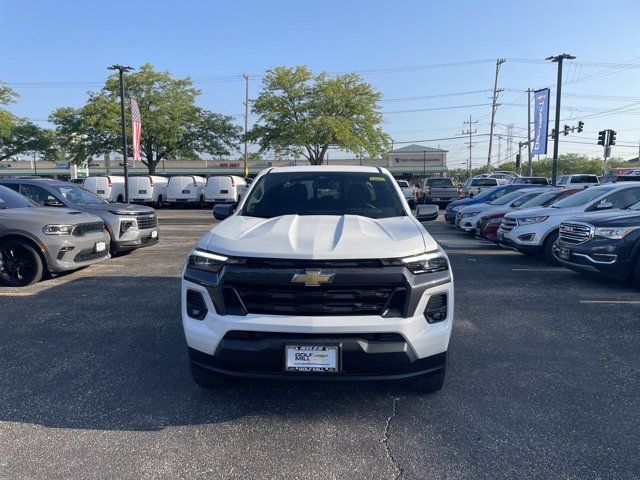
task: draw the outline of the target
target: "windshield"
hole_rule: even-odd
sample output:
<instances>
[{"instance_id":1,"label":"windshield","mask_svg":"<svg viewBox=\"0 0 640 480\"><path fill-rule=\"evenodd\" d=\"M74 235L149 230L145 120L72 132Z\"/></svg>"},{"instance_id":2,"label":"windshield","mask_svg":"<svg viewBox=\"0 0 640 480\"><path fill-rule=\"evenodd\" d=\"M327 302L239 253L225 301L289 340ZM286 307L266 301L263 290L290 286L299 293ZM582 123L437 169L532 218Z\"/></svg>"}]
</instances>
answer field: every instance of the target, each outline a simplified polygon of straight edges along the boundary
<instances>
[{"instance_id":1,"label":"windshield","mask_svg":"<svg viewBox=\"0 0 640 480\"><path fill-rule=\"evenodd\" d=\"M431 178L433 179L428 179L426 180L426 184L427 186L436 187L453 187L453 184L451 179L447 178Z\"/></svg>"},{"instance_id":2,"label":"windshield","mask_svg":"<svg viewBox=\"0 0 640 480\"><path fill-rule=\"evenodd\" d=\"M521 210L522 209L544 206L548 205L551 202L556 200L560 196L567 193L566 191L560 192L554 191L543 193L528 200L520 205Z\"/></svg>"},{"instance_id":3,"label":"windshield","mask_svg":"<svg viewBox=\"0 0 640 480\"><path fill-rule=\"evenodd\" d=\"M398 185L402 188L406 188L410 187L408 182L406 181L399 180L398 182L397 180Z\"/></svg>"},{"instance_id":4,"label":"windshield","mask_svg":"<svg viewBox=\"0 0 640 480\"><path fill-rule=\"evenodd\" d=\"M67 185L58 185L52 186L52 189L67 201L74 204L83 205L101 205L109 202L89 191L72 184Z\"/></svg>"},{"instance_id":5,"label":"windshield","mask_svg":"<svg viewBox=\"0 0 640 480\"><path fill-rule=\"evenodd\" d=\"M493 193L498 191L498 187L495 187L488 189L481 192L474 196L473 199L477 200L481 200L489 198L494 198L496 197L491 195L495 194Z\"/></svg>"},{"instance_id":6,"label":"windshield","mask_svg":"<svg viewBox=\"0 0 640 480\"><path fill-rule=\"evenodd\" d=\"M506 194L499 198L489 203L492 205L505 205L515 200L521 196L524 195L524 192L520 190L517 190Z\"/></svg>"},{"instance_id":7,"label":"windshield","mask_svg":"<svg viewBox=\"0 0 640 480\"><path fill-rule=\"evenodd\" d=\"M9 209L31 207L35 206L35 204L25 197L4 186L0 186L0 209Z\"/></svg>"},{"instance_id":8,"label":"windshield","mask_svg":"<svg viewBox=\"0 0 640 480\"><path fill-rule=\"evenodd\" d=\"M568 208L582 206L604 194L609 192L615 189L615 187L605 188L596 188L587 189L553 203L551 206L555 208Z\"/></svg>"},{"instance_id":9,"label":"windshield","mask_svg":"<svg viewBox=\"0 0 640 480\"><path fill-rule=\"evenodd\" d=\"M402 202L393 185L394 180L382 174L376 173L346 172L329 172L323 173L311 172L279 173L272 173L261 176L253 187L244 205L241 215L271 218L286 215L358 215L371 218L382 218L402 216L406 215Z\"/></svg>"}]
</instances>

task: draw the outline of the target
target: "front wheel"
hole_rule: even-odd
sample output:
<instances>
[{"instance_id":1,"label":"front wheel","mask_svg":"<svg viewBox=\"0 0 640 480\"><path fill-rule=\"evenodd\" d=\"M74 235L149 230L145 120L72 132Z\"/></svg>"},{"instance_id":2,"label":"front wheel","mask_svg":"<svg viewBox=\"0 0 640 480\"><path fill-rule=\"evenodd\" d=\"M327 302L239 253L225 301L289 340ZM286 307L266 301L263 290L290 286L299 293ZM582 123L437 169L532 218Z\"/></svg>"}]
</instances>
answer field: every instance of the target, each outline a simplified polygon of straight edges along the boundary
<instances>
[{"instance_id":1,"label":"front wheel","mask_svg":"<svg viewBox=\"0 0 640 480\"><path fill-rule=\"evenodd\" d=\"M557 231L549 234L543 245L543 254L548 263L555 266L559 266L560 264L553 250L554 245L558 239L559 234Z\"/></svg>"},{"instance_id":2,"label":"front wheel","mask_svg":"<svg viewBox=\"0 0 640 480\"><path fill-rule=\"evenodd\" d=\"M34 284L41 280L43 273L43 262L37 251L29 243L18 240L10 240L0 245L0 278L6 283L11 286L18 287L22 287Z\"/></svg>"}]
</instances>

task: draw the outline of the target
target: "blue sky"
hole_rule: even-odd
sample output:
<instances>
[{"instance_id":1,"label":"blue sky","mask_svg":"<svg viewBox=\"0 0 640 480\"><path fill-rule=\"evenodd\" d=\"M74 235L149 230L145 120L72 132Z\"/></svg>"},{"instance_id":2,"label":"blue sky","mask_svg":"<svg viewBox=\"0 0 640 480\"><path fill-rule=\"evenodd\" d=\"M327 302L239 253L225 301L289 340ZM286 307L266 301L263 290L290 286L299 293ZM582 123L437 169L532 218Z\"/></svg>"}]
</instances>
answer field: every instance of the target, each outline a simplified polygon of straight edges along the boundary
<instances>
[{"instance_id":1,"label":"blue sky","mask_svg":"<svg viewBox=\"0 0 640 480\"><path fill-rule=\"evenodd\" d=\"M515 123L515 136L521 135L526 125L526 97L522 90L555 84L556 66L539 62L547 56L566 52L578 57L566 67L562 118L573 124L585 116L585 133L564 138L569 141L593 143L561 143L561 150L598 155L602 150L594 144L598 129L613 128L619 132L614 155L636 157L640 128L640 89L640 68L611 69L601 63L635 62L640 67L639 1L620 1L597 5L585 1L485 2L461 0L454 2L405 1L194 1L118 1L104 2L3 0L0 10L2 54L0 58L0 80L14 86L21 96L11 111L42 123L56 106L81 106L89 89L97 89L109 73L105 67L116 62L136 66L150 61L156 68L169 70L176 76L192 76L203 93L199 105L224 114L241 114L244 89L240 73L251 73L251 97L259 93L261 73L272 66L306 64L316 71L359 71L384 94L385 128L397 142L452 137L460 133L469 114L478 119L478 134L488 133L490 91L497 57L508 59L501 69L499 85L504 90L497 116L497 132L506 136L506 124ZM469 154L462 138L425 143L450 150L450 167L461 166ZM479 136L474 149L474 165L486 161L487 137ZM487 62L435 68L396 69L481 60ZM403 100L407 98L476 91L465 95ZM630 106L633 110L625 114L606 114L605 110ZM18 82L46 82L45 86L18 86ZM78 86L58 87L51 82L79 82ZM238 76L225 81L206 79L221 76ZM504 160L506 138L500 142ZM385 72L365 72L388 68Z\"/></svg>"}]
</instances>

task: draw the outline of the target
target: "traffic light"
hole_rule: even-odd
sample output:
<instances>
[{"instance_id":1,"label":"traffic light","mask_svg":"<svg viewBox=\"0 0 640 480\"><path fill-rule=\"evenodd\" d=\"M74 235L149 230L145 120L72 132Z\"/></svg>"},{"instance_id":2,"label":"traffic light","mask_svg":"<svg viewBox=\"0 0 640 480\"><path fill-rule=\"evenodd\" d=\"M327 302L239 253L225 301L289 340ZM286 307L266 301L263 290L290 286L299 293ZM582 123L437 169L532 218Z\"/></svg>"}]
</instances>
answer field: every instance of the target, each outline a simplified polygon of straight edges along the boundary
<instances>
[{"instance_id":1,"label":"traffic light","mask_svg":"<svg viewBox=\"0 0 640 480\"><path fill-rule=\"evenodd\" d=\"M515 158L515 163L516 169L519 169L521 165L521 155L518 153Z\"/></svg>"},{"instance_id":2,"label":"traffic light","mask_svg":"<svg viewBox=\"0 0 640 480\"><path fill-rule=\"evenodd\" d=\"M609 130L608 143L609 146L614 145L615 145L615 141L617 132L612 130Z\"/></svg>"},{"instance_id":3,"label":"traffic light","mask_svg":"<svg viewBox=\"0 0 640 480\"><path fill-rule=\"evenodd\" d=\"M584 127L584 123L583 121L579 121L578 124L577 132L580 133L582 132Z\"/></svg>"},{"instance_id":4,"label":"traffic light","mask_svg":"<svg viewBox=\"0 0 640 480\"><path fill-rule=\"evenodd\" d=\"M555 129L552 129L551 132L551 139L554 140L556 139L556 133Z\"/></svg>"},{"instance_id":5,"label":"traffic light","mask_svg":"<svg viewBox=\"0 0 640 480\"><path fill-rule=\"evenodd\" d=\"M571 128L570 126L565 124L564 126L564 130L563 132L566 137L569 133Z\"/></svg>"},{"instance_id":6,"label":"traffic light","mask_svg":"<svg viewBox=\"0 0 640 480\"><path fill-rule=\"evenodd\" d=\"M604 131L599 131L598 136L598 145L605 146L606 142L607 132L606 130L602 130Z\"/></svg>"}]
</instances>

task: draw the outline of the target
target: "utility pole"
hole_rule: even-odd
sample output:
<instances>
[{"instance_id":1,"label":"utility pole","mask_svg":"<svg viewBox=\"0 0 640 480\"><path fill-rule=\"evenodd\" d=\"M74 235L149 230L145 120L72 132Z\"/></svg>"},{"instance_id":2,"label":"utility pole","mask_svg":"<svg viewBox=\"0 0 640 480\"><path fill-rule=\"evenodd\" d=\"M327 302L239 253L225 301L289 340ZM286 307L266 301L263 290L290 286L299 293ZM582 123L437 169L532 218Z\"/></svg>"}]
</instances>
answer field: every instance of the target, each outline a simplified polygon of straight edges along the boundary
<instances>
[{"instance_id":1,"label":"utility pole","mask_svg":"<svg viewBox=\"0 0 640 480\"><path fill-rule=\"evenodd\" d=\"M498 89L497 86L498 80L498 76L501 64L505 62L505 59L498 59L496 62L496 66L494 83L492 104L492 108L490 128L488 153L487 168L487 172L490 172L491 160L492 146L493 136L495 117L496 110L498 105L497 100L498 94L504 89Z\"/></svg>"},{"instance_id":2,"label":"utility pole","mask_svg":"<svg viewBox=\"0 0 640 480\"><path fill-rule=\"evenodd\" d=\"M527 122L527 141L528 163L528 176L532 177L532 162L531 145L532 141L531 136L531 94L533 90L529 87L527 90L528 99Z\"/></svg>"},{"instance_id":3,"label":"utility pole","mask_svg":"<svg viewBox=\"0 0 640 480\"><path fill-rule=\"evenodd\" d=\"M558 63L556 99L555 124L555 132L552 171L552 185L556 187L558 154L559 145L560 125L561 90L562 82L562 68L564 60L572 60L577 57L564 53L560 55L547 57L546 60Z\"/></svg>"},{"instance_id":4,"label":"utility pole","mask_svg":"<svg viewBox=\"0 0 640 480\"><path fill-rule=\"evenodd\" d=\"M125 202L129 204L128 179L128 168L127 145L126 135L125 112L124 85L124 73L133 70L133 67L118 65L117 64L107 68L110 70L118 70L119 74L120 94L121 126L122 146L122 150L124 162L125 195Z\"/></svg>"},{"instance_id":5,"label":"utility pole","mask_svg":"<svg viewBox=\"0 0 640 480\"><path fill-rule=\"evenodd\" d=\"M394 150L394 141L395 140L391 139L391 151L389 155L387 155L387 168L391 167L390 166L390 157Z\"/></svg>"},{"instance_id":6,"label":"utility pole","mask_svg":"<svg viewBox=\"0 0 640 480\"><path fill-rule=\"evenodd\" d=\"M473 124L477 124L477 121L472 121L472 117L470 113L469 118L469 122L465 121L464 124L468 126L468 131L463 131L462 134L464 135L469 134L469 143L468 141L469 149L468 172L469 176L471 176L472 166L472 135L478 131L472 128Z\"/></svg>"},{"instance_id":7,"label":"utility pole","mask_svg":"<svg viewBox=\"0 0 640 480\"><path fill-rule=\"evenodd\" d=\"M423 150L423 181L426 177L426 150L427 149Z\"/></svg>"},{"instance_id":8,"label":"utility pole","mask_svg":"<svg viewBox=\"0 0 640 480\"><path fill-rule=\"evenodd\" d=\"M247 74L242 74L245 81L245 99L244 106L245 104L244 125L244 176L247 177L248 171L248 141L247 137L248 127L249 100L249 78Z\"/></svg>"}]
</instances>

